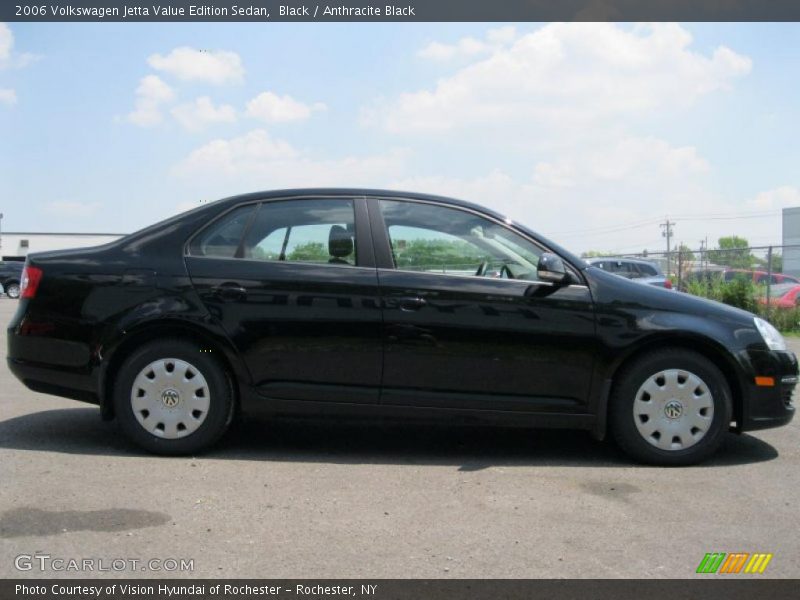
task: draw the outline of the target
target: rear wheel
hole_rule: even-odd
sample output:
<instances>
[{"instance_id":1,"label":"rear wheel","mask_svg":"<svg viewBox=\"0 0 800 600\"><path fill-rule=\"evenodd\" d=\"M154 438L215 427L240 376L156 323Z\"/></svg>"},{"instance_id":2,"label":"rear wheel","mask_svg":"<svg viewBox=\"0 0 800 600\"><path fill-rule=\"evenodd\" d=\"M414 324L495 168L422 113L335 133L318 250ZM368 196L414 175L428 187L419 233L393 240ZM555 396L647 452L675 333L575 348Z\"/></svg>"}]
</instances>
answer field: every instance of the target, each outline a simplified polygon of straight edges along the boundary
<instances>
[{"instance_id":1,"label":"rear wheel","mask_svg":"<svg viewBox=\"0 0 800 600\"><path fill-rule=\"evenodd\" d=\"M18 299L20 295L20 287L18 283L14 282L9 282L5 287L5 291L8 297L14 299Z\"/></svg>"},{"instance_id":2,"label":"rear wheel","mask_svg":"<svg viewBox=\"0 0 800 600\"><path fill-rule=\"evenodd\" d=\"M133 353L123 364L118 373L114 388L115 411L123 430L136 443L149 451L161 454L190 454L208 448L223 435L232 420L234 405L232 390L225 372L212 356L202 352L194 344L180 340L149 343Z\"/></svg>"},{"instance_id":3,"label":"rear wheel","mask_svg":"<svg viewBox=\"0 0 800 600\"><path fill-rule=\"evenodd\" d=\"M731 419L732 407L730 390L722 374L714 364L702 355L681 349L665 349L643 356L621 372L618 376L610 402L610 423L614 438L622 449L639 461L660 465L683 465L694 464L710 457L722 443Z\"/></svg>"}]
</instances>

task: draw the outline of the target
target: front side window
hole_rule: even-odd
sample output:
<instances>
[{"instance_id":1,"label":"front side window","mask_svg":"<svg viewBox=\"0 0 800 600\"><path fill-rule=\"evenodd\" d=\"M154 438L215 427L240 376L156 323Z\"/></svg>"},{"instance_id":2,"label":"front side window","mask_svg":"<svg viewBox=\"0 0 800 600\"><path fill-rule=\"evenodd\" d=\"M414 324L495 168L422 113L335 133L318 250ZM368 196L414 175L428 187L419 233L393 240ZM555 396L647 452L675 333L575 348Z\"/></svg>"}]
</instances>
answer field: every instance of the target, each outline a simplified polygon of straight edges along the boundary
<instances>
[{"instance_id":1,"label":"front side window","mask_svg":"<svg viewBox=\"0 0 800 600\"><path fill-rule=\"evenodd\" d=\"M249 205L230 212L195 238L190 245L191 255L221 258L240 258L253 260L298 262L324 264L356 265L356 258L354 205L351 199L320 199L316 200L292 200L265 202L259 205Z\"/></svg>"},{"instance_id":2,"label":"front side window","mask_svg":"<svg viewBox=\"0 0 800 600\"><path fill-rule=\"evenodd\" d=\"M380 204L389 237L395 267L399 270L469 276L504 278L537 281L537 261L543 250L516 233L490 220L462 210L431 204L383 200Z\"/></svg>"}]
</instances>

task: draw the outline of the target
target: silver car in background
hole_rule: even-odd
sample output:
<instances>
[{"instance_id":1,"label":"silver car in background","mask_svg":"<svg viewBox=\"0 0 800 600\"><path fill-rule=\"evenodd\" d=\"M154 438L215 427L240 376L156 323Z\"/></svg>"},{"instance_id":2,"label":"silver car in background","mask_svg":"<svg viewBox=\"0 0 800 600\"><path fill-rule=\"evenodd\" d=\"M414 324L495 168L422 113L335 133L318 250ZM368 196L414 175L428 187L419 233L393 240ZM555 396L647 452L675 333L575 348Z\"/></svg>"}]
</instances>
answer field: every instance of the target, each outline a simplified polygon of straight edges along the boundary
<instances>
[{"instance_id":1,"label":"silver car in background","mask_svg":"<svg viewBox=\"0 0 800 600\"><path fill-rule=\"evenodd\" d=\"M611 273L645 284L668 289L672 289L672 283L664 274L660 267L656 263L641 259L605 257L585 259L587 263Z\"/></svg>"}]
</instances>

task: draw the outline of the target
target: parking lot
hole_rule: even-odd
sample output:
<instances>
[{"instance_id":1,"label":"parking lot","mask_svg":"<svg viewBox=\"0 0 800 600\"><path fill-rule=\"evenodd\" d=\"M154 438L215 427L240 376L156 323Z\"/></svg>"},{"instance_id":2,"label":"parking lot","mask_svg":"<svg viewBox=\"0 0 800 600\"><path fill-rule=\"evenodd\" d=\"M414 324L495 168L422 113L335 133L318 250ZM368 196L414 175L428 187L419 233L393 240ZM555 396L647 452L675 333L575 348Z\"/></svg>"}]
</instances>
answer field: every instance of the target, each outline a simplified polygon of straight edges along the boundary
<instances>
[{"instance_id":1,"label":"parking lot","mask_svg":"<svg viewBox=\"0 0 800 600\"><path fill-rule=\"evenodd\" d=\"M136 567L103 572L108 576L164 577L164 572L140 566L148 561L193 560L193 571L167 573L176 577L436 577L518 578L539 577L691 577L706 552L773 552L765 577L800 576L797 492L800 488L799 422L786 428L729 438L716 459L699 467L670 469L634 466L612 444L595 442L583 432L398 425L246 421L236 426L215 450L197 458L160 458L144 454L122 437L114 423L103 423L95 407L28 391L9 373L3 361L0 378L0 577L42 577L41 570L18 571L18 555L48 555L53 558L139 561ZM1 348L5 349L5 328L17 303L4 298L0 300ZM74 571L45 571L46 575L63 577L93 575Z\"/></svg>"}]
</instances>

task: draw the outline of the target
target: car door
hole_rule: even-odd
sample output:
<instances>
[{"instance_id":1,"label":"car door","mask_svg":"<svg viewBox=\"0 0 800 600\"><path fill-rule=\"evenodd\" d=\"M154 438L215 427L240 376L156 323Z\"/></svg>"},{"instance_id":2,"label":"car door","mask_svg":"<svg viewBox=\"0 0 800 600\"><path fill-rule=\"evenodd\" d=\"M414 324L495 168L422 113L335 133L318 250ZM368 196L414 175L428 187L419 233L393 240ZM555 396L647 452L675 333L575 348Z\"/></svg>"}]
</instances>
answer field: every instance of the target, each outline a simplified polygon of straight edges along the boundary
<instances>
[{"instance_id":1,"label":"car door","mask_svg":"<svg viewBox=\"0 0 800 600\"><path fill-rule=\"evenodd\" d=\"M382 362L381 318L375 269L364 198L342 197L306 197L257 202L234 208L198 233L190 242L186 262L192 283L212 318L222 326L246 363L256 388L262 395L282 399L374 403L378 401Z\"/></svg>"},{"instance_id":2,"label":"car door","mask_svg":"<svg viewBox=\"0 0 800 600\"><path fill-rule=\"evenodd\" d=\"M594 315L590 291L577 276L573 285L554 285L537 279L536 266L543 248L494 219L467 209L433 202L376 198L369 203L383 307L385 343L382 404L475 409L585 413L592 382L592 371L596 351Z\"/></svg>"}]
</instances>

